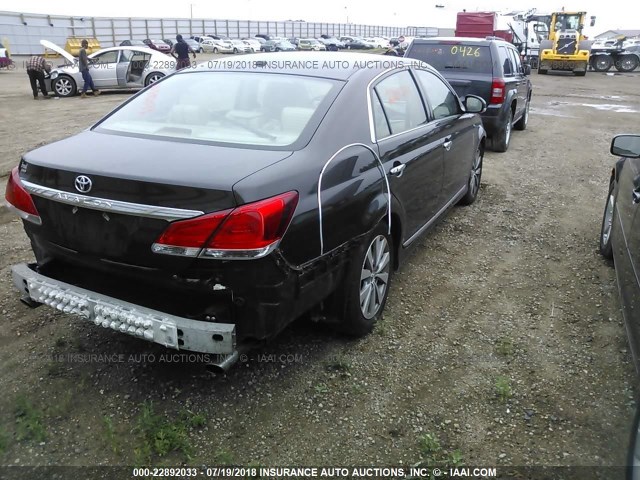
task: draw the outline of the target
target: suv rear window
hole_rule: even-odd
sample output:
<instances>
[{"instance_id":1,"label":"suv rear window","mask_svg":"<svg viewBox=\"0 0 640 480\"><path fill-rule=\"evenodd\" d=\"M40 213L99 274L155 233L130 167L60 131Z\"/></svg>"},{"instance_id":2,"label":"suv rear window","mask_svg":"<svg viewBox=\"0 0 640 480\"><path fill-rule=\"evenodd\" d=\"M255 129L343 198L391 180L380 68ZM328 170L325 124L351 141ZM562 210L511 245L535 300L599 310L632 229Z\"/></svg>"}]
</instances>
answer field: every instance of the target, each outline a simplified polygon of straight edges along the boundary
<instances>
[{"instance_id":1,"label":"suv rear window","mask_svg":"<svg viewBox=\"0 0 640 480\"><path fill-rule=\"evenodd\" d=\"M408 56L428 63L439 71L454 71L459 70L467 72L492 74L492 61L491 52L489 46L466 45L460 42L442 43L416 43L414 42L409 51Z\"/></svg>"}]
</instances>

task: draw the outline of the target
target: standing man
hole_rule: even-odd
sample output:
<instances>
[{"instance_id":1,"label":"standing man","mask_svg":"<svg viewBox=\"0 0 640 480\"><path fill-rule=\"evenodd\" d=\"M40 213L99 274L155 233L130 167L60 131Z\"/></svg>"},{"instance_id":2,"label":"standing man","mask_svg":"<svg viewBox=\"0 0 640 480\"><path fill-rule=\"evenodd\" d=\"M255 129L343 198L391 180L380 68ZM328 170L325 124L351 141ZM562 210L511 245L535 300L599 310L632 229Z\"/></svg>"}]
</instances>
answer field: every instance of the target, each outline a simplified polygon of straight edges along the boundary
<instances>
[{"instance_id":1,"label":"standing man","mask_svg":"<svg viewBox=\"0 0 640 480\"><path fill-rule=\"evenodd\" d=\"M189 53L192 53L194 61L196 57L196 54L186 42L184 42L182 35L178 34L176 37L176 43L172 46L171 50L171 54L177 61L176 70L180 70L186 68L190 66Z\"/></svg>"},{"instance_id":2,"label":"standing man","mask_svg":"<svg viewBox=\"0 0 640 480\"><path fill-rule=\"evenodd\" d=\"M28 74L32 90L34 100L38 100L38 92L37 83L38 81L43 97L46 99L50 98L46 89L45 80L45 71L50 72L51 66L45 61L44 57L38 56L32 56L27 63L27 74Z\"/></svg>"},{"instance_id":3,"label":"standing man","mask_svg":"<svg viewBox=\"0 0 640 480\"><path fill-rule=\"evenodd\" d=\"M84 86L81 94L81 98L86 98L86 92L90 86L95 96L99 96L101 92L95 88L91 75L89 71L89 62L86 50L88 47L88 41L84 38L81 43L82 48L80 49L79 56L79 69L82 75L84 83Z\"/></svg>"}]
</instances>

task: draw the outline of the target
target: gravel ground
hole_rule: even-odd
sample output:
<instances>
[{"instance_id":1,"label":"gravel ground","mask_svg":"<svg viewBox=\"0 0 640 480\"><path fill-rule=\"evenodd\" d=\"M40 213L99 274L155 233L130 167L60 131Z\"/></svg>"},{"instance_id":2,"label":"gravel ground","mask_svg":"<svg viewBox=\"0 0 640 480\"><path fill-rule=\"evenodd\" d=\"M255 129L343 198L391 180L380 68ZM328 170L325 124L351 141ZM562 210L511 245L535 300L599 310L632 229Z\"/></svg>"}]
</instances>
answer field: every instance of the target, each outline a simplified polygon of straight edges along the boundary
<instances>
[{"instance_id":1,"label":"gravel ground","mask_svg":"<svg viewBox=\"0 0 640 480\"><path fill-rule=\"evenodd\" d=\"M0 211L0 309L3 320L0 347L0 465L129 465L135 463L143 445L138 421L146 401L152 401L159 418L174 420L187 409L202 420L187 427L190 461L180 449L163 456L152 452L151 463L299 465L408 465L425 459L424 434L437 436L444 454L459 451L465 464L498 466L521 465L606 466L624 464L637 387L636 373L629 354L613 268L597 254L597 238L613 157L607 152L613 134L640 131L638 75L589 74L584 78L533 74L534 96L528 130L514 133L508 153L487 152L480 197L472 207L454 209L418 246L409 261L396 276L383 321L370 336L356 341L343 338L321 325L299 320L268 346L250 353L226 375L212 373L198 363L177 360L163 348L101 329L45 308L31 310L20 303L10 281L10 265L33 259L21 224L5 211ZM0 71L0 136L5 142L0 168L4 176L28 149L81 131L129 95L109 92L95 99L31 100L26 74L19 70ZM42 426L47 437L38 438L23 431L25 417ZM27 398L34 415L15 414L21 398Z\"/></svg>"}]
</instances>

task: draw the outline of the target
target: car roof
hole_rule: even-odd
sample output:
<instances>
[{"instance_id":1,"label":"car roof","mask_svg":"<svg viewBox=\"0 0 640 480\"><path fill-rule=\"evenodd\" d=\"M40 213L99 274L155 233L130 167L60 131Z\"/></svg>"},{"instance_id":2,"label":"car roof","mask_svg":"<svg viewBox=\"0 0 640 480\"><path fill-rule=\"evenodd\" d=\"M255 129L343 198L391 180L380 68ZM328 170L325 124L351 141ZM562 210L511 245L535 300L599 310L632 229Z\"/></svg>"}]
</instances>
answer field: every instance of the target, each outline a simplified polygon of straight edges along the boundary
<instances>
[{"instance_id":1,"label":"car roof","mask_svg":"<svg viewBox=\"0 0 640 480\"><path fill-rule=\"evenodd\" d=\"M480 45L488 45L493 42L503 43L509 45L514 45L505 40L497 37L489 39L484 38L468 37L430 37L426 38L414 38L412 43L431 43L435 41L457 42L472 43Z\"/></svg>"},{"instance_id":2,"label":"car roof","mask_svg":"<svg viewBox=\"0 0 640 480\"><path fill-rule=\"evenodd\" d=\"M137 51L156 55L162 53L148 47L136 46L116 46L114 47L110 47L103 49L97 51L91 54L90 56L100 53L111 51L126 50Z\"/></svg>"},{"instance_id":3,"label":"car roof","mask_svg":"<svg viewBox=\"0 0 640 480\"><path fill-rule=\"evenodd\" d=\"M409 58L346 52L315 52L298 51L294 52L276 52L266 56L262 54L248 54L243 56L243 62L233 62L229 65L225 62L205 62L198 65L199 69L187 69L177 72L177 74L187 74L187 70L196 71L229 71L262 72L264 67L266 73L276 73L346 80L357 74L368 71L371 77L390 69L413 65L434 70L425 63L415 59ZM314 62L319 68L309 68L309 62Z\"/></svg>"}]
</instances>

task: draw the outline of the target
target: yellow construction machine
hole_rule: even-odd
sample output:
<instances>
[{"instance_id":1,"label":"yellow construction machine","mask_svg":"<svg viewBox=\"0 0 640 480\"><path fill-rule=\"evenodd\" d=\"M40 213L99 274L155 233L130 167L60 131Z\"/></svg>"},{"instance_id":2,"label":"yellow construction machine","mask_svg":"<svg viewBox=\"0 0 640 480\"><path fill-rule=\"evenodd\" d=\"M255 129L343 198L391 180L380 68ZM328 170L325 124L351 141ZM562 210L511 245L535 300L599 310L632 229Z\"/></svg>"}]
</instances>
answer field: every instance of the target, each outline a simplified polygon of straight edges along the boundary
<instances>
[{"instance_id":1,"label":"yellow construction machine","mask_svg":"<svg viewBox=\"0 0 640 480\"><path fill-rule=\"evenodd\" d=\"M568 71L573 71L575 76L585 76L589 63L589 59L591 42L587 40L583 33L587 12L553 12L550 19L548 40L543 40L540 44L540 58L538 69L538 74L546 74L549 70ZM595 17L591 16L590 26L595 26Z\"/></svg>"}]
</instances>

